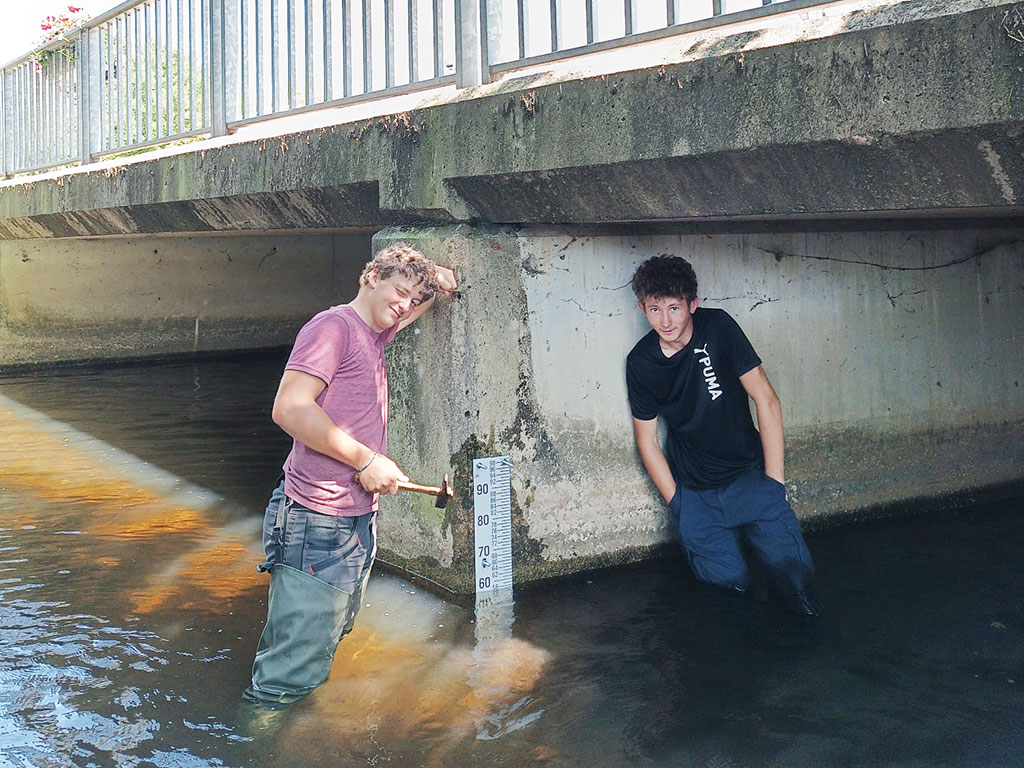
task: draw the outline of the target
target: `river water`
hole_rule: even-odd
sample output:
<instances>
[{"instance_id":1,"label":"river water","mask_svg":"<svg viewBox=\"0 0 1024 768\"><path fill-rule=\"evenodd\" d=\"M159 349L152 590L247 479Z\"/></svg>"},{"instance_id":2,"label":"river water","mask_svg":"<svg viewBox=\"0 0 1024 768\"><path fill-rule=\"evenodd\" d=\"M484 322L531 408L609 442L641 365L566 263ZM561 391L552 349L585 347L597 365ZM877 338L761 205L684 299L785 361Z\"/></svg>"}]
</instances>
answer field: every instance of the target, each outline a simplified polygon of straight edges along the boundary
<instances>
[{"instance_id":1,"label":"river water","mask_svg":"<svg viewBox=\"0 0 1024 768\"><path fill-rule=\"evenodd\" d=\"M0 378L0 768L64 766L411 766L678 766L685 768L808 766L1000 767L1024 765L1023 500L960 511L852 525L809 533L825 615L817 627L796 626L764 605L744 618L705 598L678 557L517 591L515 603L476 613L468 603L439 597L396 575L375 572L356 628L340 647L330 680L309 699L279 712L240 704L265 614L266 577L256 573L262 507L289 444L268 419L283 355L267 353L229 360L53 371Z\"/></svg>"}]
</instances>

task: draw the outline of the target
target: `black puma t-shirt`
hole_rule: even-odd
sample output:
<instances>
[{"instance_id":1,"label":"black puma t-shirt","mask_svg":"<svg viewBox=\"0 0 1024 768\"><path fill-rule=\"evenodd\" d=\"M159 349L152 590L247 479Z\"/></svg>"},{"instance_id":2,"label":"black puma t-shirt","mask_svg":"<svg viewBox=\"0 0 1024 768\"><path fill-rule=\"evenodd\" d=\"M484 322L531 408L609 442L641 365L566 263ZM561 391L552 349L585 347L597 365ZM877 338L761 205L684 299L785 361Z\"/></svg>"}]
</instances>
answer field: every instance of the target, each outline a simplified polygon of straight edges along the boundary
<instances>
[{"instance_id":1,"label":"black puma t-shirt","mask_svg":"<svg viewBox=\"0 0 1024 768\"><path fill-rule=\"evenodd\" d=\"M632 416L643 421L663 417L668 428L664 451L677 483L692 489L699 490L723 486L747 471L763 464L763 453L759 434L754 426L747 394L739 380L740 376L761 364L760 359L738 324L724 310L698 308L693 316L693 334L689 344L671 357L666 357L660 347L658 335L653 329L639 341L627 356L626 379Z\"/></svg>"}]
</instances>

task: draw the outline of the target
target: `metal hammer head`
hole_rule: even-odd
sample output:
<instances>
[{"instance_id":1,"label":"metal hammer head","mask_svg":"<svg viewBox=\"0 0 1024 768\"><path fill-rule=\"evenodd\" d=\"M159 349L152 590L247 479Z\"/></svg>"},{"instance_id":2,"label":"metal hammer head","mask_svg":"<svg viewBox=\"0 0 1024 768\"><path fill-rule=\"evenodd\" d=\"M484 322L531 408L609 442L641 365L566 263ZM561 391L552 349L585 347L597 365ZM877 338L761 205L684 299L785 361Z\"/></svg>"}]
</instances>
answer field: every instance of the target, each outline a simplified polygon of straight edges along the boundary
<instances>
[{"instance_id":1,"label":"metal hammer head","mask_svg":"<svg viewBox=\"0 0 1024 768\"><path fill-rule=\"evenodd\" d=\"M435 507L445 509L449 501L453 496L453 491L449 486L447 473L445 474L435 501Z\"/></svg>"}]
</instances>

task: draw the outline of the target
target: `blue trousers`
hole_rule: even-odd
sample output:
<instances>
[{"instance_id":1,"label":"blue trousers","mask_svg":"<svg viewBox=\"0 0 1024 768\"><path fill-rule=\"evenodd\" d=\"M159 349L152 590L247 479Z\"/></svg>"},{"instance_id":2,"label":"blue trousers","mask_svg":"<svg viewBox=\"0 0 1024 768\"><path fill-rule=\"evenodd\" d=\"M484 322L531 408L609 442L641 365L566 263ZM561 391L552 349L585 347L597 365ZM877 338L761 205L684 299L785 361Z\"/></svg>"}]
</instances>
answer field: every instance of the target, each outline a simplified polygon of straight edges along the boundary
<instances>
[{"instance_id":1,"label":"blue trousers","mask_svg":"<svg viewBox=\"0 0 1024 768\"><path fill-rule=\"evenodd\" d=\"M268 566L280 563L304 572L349 594L361 593L365 586L376 555L376 513L348 517L324 515L313 511L285 496L282 481L274 490L266 510L263 529L263 541ZM279 545L275 538L275 530L279 509L283 502L283 516Z\"/></svg>"},{"instance_id":2,"label":"blue trousers","mask_svg":"<svg viewBox=\"0 0 1024 768\"><path fill-rule=\"evenodd\" d=\"M751 569L744 554L744 546L748 547L768 578L795 611L813 613L807 597L814 574L814 566L797 520L785 496L785 487L758 468L742 475L725 486L704 490L692 490L679 485L670 506L674 529L684 549L693 572L701 581L726 588L743 590L751 585Z\"/></svg>"}]
</instances>

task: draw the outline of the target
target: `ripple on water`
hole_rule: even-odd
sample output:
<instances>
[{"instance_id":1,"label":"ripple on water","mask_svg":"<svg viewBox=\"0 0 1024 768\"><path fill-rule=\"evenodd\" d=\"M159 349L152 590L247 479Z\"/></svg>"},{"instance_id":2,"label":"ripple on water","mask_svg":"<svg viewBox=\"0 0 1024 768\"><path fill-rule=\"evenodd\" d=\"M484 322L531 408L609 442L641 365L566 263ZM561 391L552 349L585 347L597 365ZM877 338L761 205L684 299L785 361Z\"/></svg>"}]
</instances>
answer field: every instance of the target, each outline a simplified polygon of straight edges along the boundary
<instances>
[{"instance_id":1,"label":"ripple on water","mask_svg":"<svg viewBox=\"0 0 1024 768\"><path fill-rule=\"evenodd\" d=\"M83 614L66 614L66 603L12 598L8 595L0 604L0 646L5 650L0 662L0 700L4 704L0 718L0 766L62 766L89 763L93 758L119 765L136 765L139 758L131 754L153 739L162 726L157 719L131 713L144 703L138 687L117 688L108 673L131 665L140 658L159 666L166 665L164 641L155 634L116 627L101 618ZM171 762L162 763L171 766L208 763Z\"/></svg>"}]
</instances>

